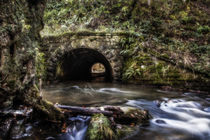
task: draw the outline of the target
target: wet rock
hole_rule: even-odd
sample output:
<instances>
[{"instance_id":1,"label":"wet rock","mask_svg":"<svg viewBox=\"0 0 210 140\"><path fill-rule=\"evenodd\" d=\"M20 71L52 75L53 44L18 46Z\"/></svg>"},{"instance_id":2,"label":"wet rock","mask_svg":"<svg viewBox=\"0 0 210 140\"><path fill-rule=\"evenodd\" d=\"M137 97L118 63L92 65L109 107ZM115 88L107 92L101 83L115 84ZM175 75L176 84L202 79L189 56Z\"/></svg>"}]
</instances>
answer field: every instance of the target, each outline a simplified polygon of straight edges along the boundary
<instances>
[{"instance_id":1,"label":"wet rock","mask_svg":"<svg viewBox=\"0 0 210 140\"><path fill-rule=\"evenodd\" d=\"M78 116L76 117L70 117L69 120L67 128L66 129L66 124L63 125L63 127L62 131L65 132L65 133L60 136L59 139L77 140L83 140L85 139L85 135L87 130L90 119L90 117L88 116Z\"/></svg>"},{"instance_id":2,"label":"wet rock","mask_svg":"<svg viewBox=\"0 0 210 140\"><path fill-rule=\"evenodd\" d=\"M19 108L13 109L9 109L1 110L0 112L0 116L4 117L5 118L9 117L12 118L12 117L18 119L24 119L28 117L32 113L33 109L29 107L21 106L17 107Z\"/></svg>"},{"instance_id":3,"label":"wet rock","mask_svg":"<svg viewBox=\"0 0 210 140\"><path fill-rule=\"evenodd\" d=\"M139 131L139 125L143 125L148 124L148 120L153 117L147 112L149 111L139 109L132 107L118 107L122 110L123 114L118 116L119 117L115 117L114 120L117 124L116 125L116 131L117 139L126 139L138 133Z\"/></svg>"},{"instance_id":4,"label":"wet rock","mask_svg":"<svg viewBox=\"0 0 210 140\"><path fill-rule=\"evenodd\" d=\"M28 107L24 106L20 106L13 109L9 109L1 110L0 113L0 140L1 138L6 139L17 139L29 136L31 136L32 132L31 133L32 127L33 126L26 124L25 123L32 111L32 109Z\"/></svg>"},{"instance_id":5,"label":"wet rock","mask_svg":"<svg viewBox=\"0 0 210 140\"><path fill-rule=\"evenodd\" d=\"M156 123L162 124L166 124L167 123L163 120L156 120Z\"/></svg>"},{"instance_id":6,"label":"wet rock","mask_svg":"<svg viewBox=\"0 0 210 140\"><path fill-rule=\"evenodd\" d=\"M51 137L47 137L46 140L55 140L57 138Z\"/></svg>"},{"instance_id":7,"label":"wet rock","mask_svg":"<svg viewBox=\"0 0 210 140\"><path fill-rule=\"evenodd\" d=\"M134 126L136 125L119 125L121 126L118 125L116 130L117 138L118 139L130 139L128 138L138 133L136 132L139 132L139 126L138 125Z\"/></svg>"},{"instance_id":8,"label":"wet rock","mask_svg":"<svg viewBox=\"0 0 210 140\"><path fill-rule=\"evenodd\" d=\"M210 107L208 107L203 109L205 110L203 111L210 112Z\"/></svg>"},{"instance_id":9,"label":"wet rock","mask_svg":"<svg viewBox=\"0 0 210 140\"><path fill-rule=\"evenodd\" d=\"M17 120L11 130L10 134L10 138L14 139L18 139L22 137L24 133L24 129L25 130L23 126L24 120L19 120L18 122Z\"/></svg>"},{"instance_id":10,"label":"wet rock","mask_svg":"<svg viewBox=\"0 0 210 140\"><path fill-rule=\"evenodd\" d=\"M124 114L119 117L118 116L115 120L116 123L125 124L129 125L130 124L143 124L148 122L148 121L151 117L151 116L147 110L142 110L132 107L120 107L121 111L122 110Z\"/></svg>"},{"instance_id":11,"label":"wet rock","mask_svg":"<svg viewBox=\"0 0 210 140\"><path fill-rule=\"evenodd\" d=\"M20 139L24 138L24 139L28 137L32 136L33 132L32 131L32 126L30 124L26 124L26 120L24 119L20 120L15 121L11 129L10 134L10 139Z\"/></svg>"},{"instance_id":12,"label":"wet rock","mask_svg":"<svg viewBox=\"0 0 210 140\"><path fill-rule=\"evenodd\" d=\"M0 88L0 109L10 108L13 104L13 102L14 96L9 96L7 95L11 95L3 89Z\"/></svg>"},{"instance_id":13,"label":"wet rock","mask_svg":"<svg viewBox=\"0 0 210 140\"><path fill-rule=\"evenodd\" d=\"M1 116L0 122L0 140L1 140L1 138L4 139L2 138L7 138L9 134L9 132L11 128L13 122L13 118L11 118L3 119Z\"/></svg>"},{"instance_id":14,"label":"wet rock","mask_svg":"<svg viewBox=\"0 0 210 140\"><path fill-rule=\"evenodd\" d=\"M10 108L13 104L13 100L7 99L9 100L7 100L3 102L2 101L1 108Z\"/></svg>"},{"instance_id":15,"label":"wet rock","mask_svg":"<svg viewBox=\"0 0 210 140\"><path fill-rule=\"evenodd\" d=\"M113 115L114 116L108 118L101 114L94 115L91 120L89 127L88 126L87 138L91 140L96 140L94 139L101 140L108 140L119 139L129 137L134 134L138 132L139 128L138 126L141 124L147 124L149 119L151 118L150 113L149 115L148 111L142 110L132 107L109 106L105 106L100 108L103 110L115 112L117 113Z\"/></svg>"},{"instance_id":16,"label":"wet rock","mask_svg":"<svg viewBox=\"0 0 210 140\"><path fill-rule=\"evenodd\" d=\"M102 114L97 114L93 116L89 125L87 133L87 139L90 140L114 140L116 139L116 135L112 128L111 123L107 117L106 117Z\"/></svg>"}]
</instances>

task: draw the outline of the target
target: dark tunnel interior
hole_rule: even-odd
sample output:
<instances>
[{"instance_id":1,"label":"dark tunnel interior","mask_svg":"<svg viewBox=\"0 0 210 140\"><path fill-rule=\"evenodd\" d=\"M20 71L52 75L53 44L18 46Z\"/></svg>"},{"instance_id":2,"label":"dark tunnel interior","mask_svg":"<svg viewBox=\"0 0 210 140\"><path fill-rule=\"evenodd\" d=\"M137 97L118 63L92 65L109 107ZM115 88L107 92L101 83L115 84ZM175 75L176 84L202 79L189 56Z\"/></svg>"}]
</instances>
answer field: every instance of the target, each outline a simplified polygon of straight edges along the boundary
<instances>
[{"instance_id":1,"label":"dark tunnel interior","mask_svg":"<svg viewBox=\"0 0 210 140\"><path fill-rule=\"evenodd\" d=\"M104 55L95 50L86 48L78 48L80 49L75 49L65 54L64 55L61 61L60 70L62 74L58 74L59 79L65 81L71 80L88 81L97 79L99 78L104 80L102 81L111 82L113 79L112 72L112 68L109 62L105 57ZM105 72L101 73L95 74L92 73L92 66L97 63L99 63L103 65L105 69Z\"/></svg>"}]
</instances>

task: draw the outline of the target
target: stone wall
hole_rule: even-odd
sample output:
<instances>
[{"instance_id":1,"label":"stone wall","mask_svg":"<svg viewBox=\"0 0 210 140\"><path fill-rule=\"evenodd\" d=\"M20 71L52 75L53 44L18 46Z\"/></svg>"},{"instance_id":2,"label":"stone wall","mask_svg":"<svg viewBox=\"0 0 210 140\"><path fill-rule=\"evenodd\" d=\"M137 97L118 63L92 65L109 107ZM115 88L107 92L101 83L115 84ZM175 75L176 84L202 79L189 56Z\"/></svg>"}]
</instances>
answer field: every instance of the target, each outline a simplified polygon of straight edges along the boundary
<instances>
[{"instance_id":1,"label":"stone wall","mask_svg":"<svg viewBox=\"0 0 210 140\"><path fill-rule=\"evenodd\" d=\"M99 33L95 33L89 34L80 32L78 33L67 33L63 35L59 36L52 36L44 37L43 40L43 51L44 51L46 55L47 69L47 78L51 80L56 77L55 75L57 62L62 61L60 60L64 54L69 52L75 49L83 48L87 48L95 50L104 55L111 65L113 73L113 77L116 81L121 79L122 65L122 57L120 54L122 48L119 46L120 36L116 34Z\"/></svg>"}]
</instances>

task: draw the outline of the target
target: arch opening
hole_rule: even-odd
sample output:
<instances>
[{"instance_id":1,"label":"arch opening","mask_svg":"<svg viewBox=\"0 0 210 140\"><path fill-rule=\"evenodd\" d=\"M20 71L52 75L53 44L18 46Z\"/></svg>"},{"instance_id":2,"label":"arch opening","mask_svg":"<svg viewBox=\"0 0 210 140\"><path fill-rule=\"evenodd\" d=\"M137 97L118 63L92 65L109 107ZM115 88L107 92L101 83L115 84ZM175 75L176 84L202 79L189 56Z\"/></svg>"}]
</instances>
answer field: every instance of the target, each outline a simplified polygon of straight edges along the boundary
<instances>
[{"instance_id":1,"label":"arch opening","mask_svg":"<svg viewBox=\"0 0 210 140\"><path fill-rule=\"evenodd\" d=\"M103 64L99 63L94 63L96 64L92 65L91 69L91 73L94 74L101 73L105 73L105 68Z\"/></svg>"},{"instance_id":2,"label":"arch opening","mask_svg":"<svg viewBox=\"0 0 210 140\"><path fill-rule=\"evenodd\" d=\"M75 49L69 52L64 54L59 63L56 69L56 75L57 79L64 81L71 80L90 81L95 80L111 82L113 80L112 69L112 68L109 62L105 57L104 55L97 51L92 49L84 48L78 48L80 49Z\"/></svg>"}]
</instances>

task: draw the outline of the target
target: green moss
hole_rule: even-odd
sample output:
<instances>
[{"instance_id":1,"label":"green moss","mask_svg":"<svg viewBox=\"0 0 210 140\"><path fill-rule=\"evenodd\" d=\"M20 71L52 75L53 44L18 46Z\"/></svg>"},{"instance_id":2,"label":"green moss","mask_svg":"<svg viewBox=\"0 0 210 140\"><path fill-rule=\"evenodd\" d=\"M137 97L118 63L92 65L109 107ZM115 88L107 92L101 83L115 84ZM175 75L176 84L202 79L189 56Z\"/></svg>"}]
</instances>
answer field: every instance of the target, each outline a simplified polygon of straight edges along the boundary
<instances>
[{"instance_id":1,"label":"green moss","mask_svg":"<svg viewBox=\"0 0 210 140\"><path fill-rule=\"evenodd\" d=\"M122 80L127 81L131 80L148 81L154 84L168 84L179 83L176 81L182 81L195 80L199 77L203 77L209 79L209 45L209 40L210 36L209 31L209 24L210 18L206 11L209 8L205 6L210 3L208 0L200 1L188 1L177 0L169 1L161 0L157 2L152 0L149 5L147 0L136 1L136 0L125 1L119 0L112 1L100 0L88 0L84 1L70 0L62 0L58 2L54 0L51 0L48 4L45 13L45 17L46 29L51 29L50 33L59 35L48 37L52 39L57 38L59 42L62 38L70 36L80 37L85 36L120 36L121 40L119 44L123 49L121 52L125 60L122 75ZM154 58L157 59L158 64L154 61ZM195 74L200 76L196 78ZM65 31L70 31L69 33Z\"/></svg>"},{"instance_id":2,"label":"green moss","mask_svg":"<svg viewBox=\"0 0 210 140\"><path fill-rule=\"evenodd\" d=\"M138 127L140 126L133 126L121 125L120 127L122 128L118 128L116 133L117 135L117 137L118 139L129 138L129 136L130 136L136 132L136 130L137 132L139 128Z\"/></svg>"},{"instance_id":3,"label":"green moss","mask_svg":"<svg viewBox=\"0 0 210 140\"><path fill-rule=\"evenodd\" d=\"M63 77L64 73L62 69L62 68L61 64L57 64L56 73L56 77Z\"/></svg>"},{"instance_id":4,"label":"green moss","mask_svg":"<svg viewBox=\"0 0 210 140\"><path fill-rule=\"evenodd\" d=\"M46 76L46 65L45 58L45 54L39 51L37 47L36 52L36 60L35 58L36 62L36 65L35 63L36 67L36 75L38 79L43 79L44 80Z\"/></svg>"},{"instance_id":5,"label":"green moss","mask_svg":"<svg viewBox=\"0 0 210 140\"><path fill-rule=\"evenodd\" d=\"M112 129L111 123L110 122L107 117L106 117L102 114L97 114L93 116L92 115L91 121L88 128L87 135L87 139L90 140L115 140L116 138L116 136L113 130Z\"/></svg>"}]
</instances>

